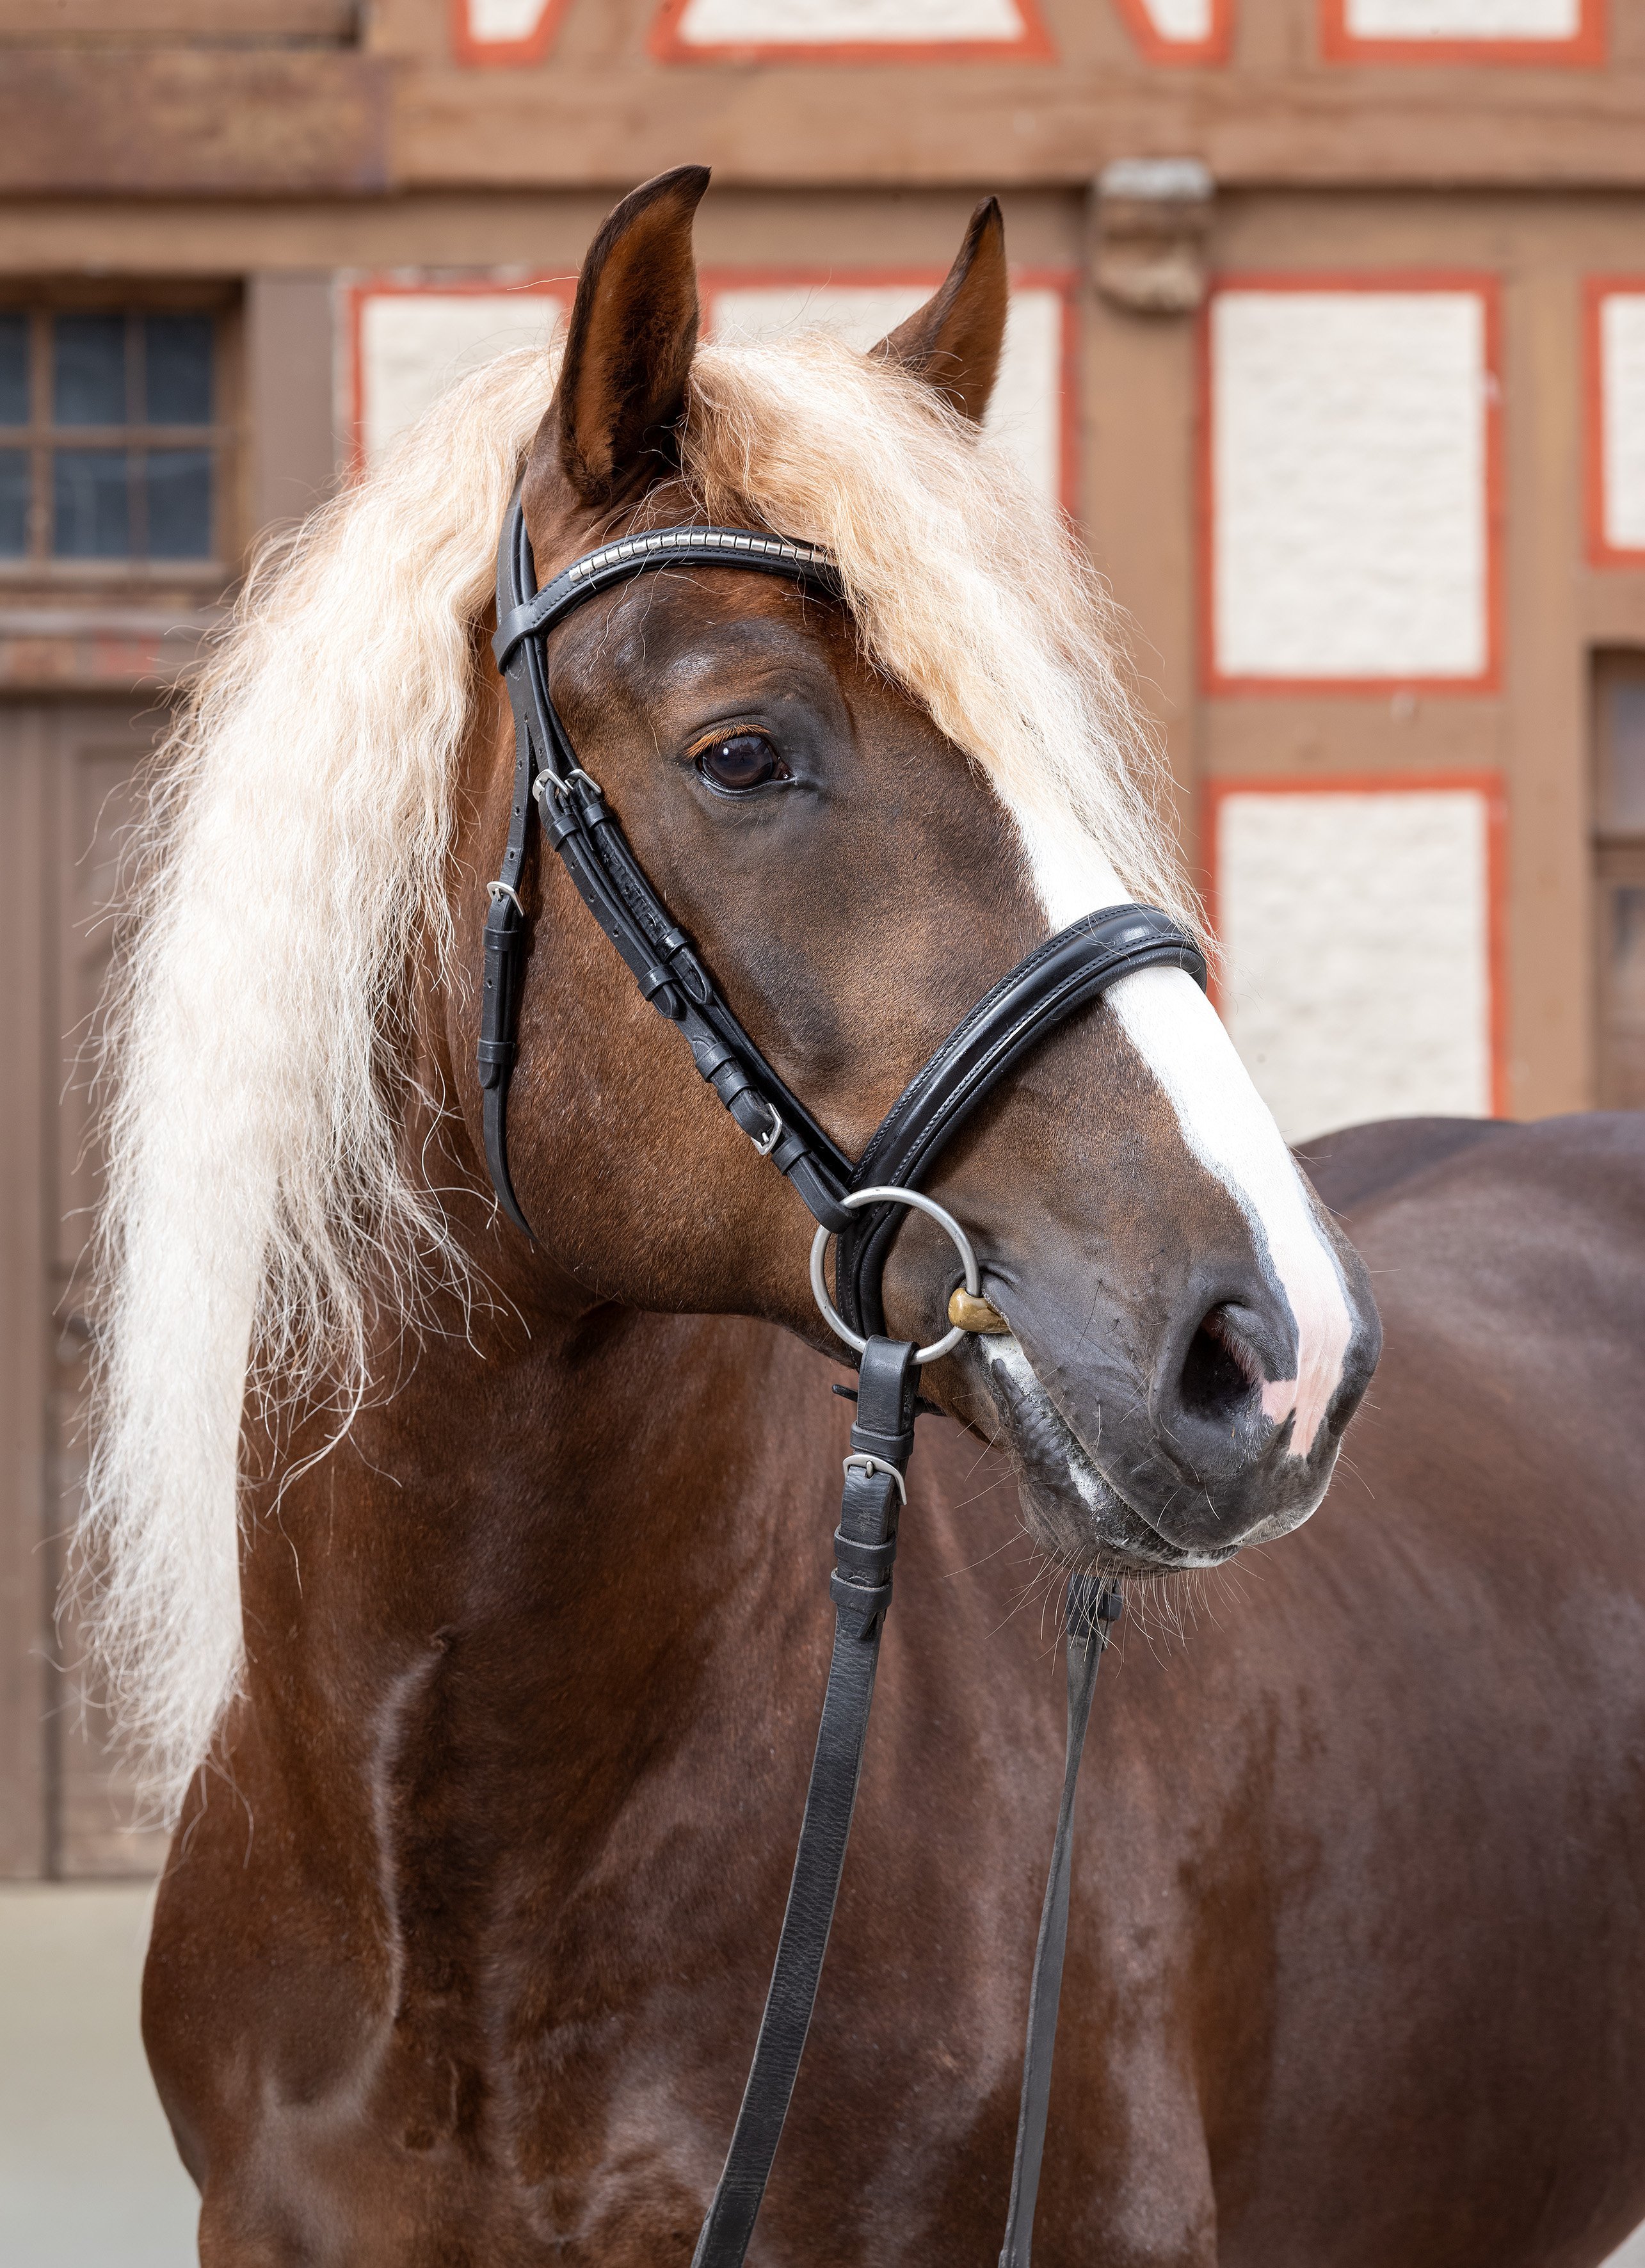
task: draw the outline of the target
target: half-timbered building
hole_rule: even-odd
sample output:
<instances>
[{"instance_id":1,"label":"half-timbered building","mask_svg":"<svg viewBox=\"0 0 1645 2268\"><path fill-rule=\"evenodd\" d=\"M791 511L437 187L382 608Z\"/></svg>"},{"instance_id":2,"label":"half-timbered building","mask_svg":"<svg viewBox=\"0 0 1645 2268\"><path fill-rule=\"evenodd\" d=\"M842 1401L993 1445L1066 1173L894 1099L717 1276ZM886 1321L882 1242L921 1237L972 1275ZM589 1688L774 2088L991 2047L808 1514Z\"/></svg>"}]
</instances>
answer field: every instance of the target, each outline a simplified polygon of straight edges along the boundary
<instances>
[{"instance_id":1,"label":"half-timbered building","mask_svg":"<svg viewBox=\"0 0 1645 2268\"><path fill-rule=\"evenodd\" d=\"M1017 290L994 424L1031 475L1072 513L1134 622L1135 658L1179 782L1184 836L1226 949L1223 1007L1288 1134L1394 1113L1543 1113L1645 1101L1645 18L1637 0L0 0L0 1873L85 1874L143 1867L154 1846L121 1830L95 1714L81 1721L75 1633L51 1620L76 1479L85 1314L82 1259L97 1167L81 1069L108 944L122 817L174 688L262 537L374 458L463 369L562 320L582 248L616 194L673 162L714 166L698 232L709 330L827 323L867 345L932 288L981 193L1002 195Z\"/></svg>"}]
</instances>

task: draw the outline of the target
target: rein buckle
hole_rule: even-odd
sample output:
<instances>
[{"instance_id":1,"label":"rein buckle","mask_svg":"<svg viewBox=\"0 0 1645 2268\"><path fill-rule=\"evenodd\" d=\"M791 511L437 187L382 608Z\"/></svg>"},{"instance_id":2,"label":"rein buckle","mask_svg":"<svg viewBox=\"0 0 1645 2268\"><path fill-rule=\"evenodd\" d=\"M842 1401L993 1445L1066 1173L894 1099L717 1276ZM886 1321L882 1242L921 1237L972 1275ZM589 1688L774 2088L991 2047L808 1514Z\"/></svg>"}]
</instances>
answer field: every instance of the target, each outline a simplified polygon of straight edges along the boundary
<instances>
[{"instance_id":1,"label":"rein buckle","mask_svg":"<svg viewBox=\"0 0 1645 2268\"><path fill-rule=\"evenodd\" d=\"M870 1478L874 1473L884 1474L894 1482L903 1506L907 1506L907 1491L904 1476L895 1464L865 1452L854 1452L843 1460L843 1470L848 1478L855 1469Z\"/></svg>"}]
</instances>

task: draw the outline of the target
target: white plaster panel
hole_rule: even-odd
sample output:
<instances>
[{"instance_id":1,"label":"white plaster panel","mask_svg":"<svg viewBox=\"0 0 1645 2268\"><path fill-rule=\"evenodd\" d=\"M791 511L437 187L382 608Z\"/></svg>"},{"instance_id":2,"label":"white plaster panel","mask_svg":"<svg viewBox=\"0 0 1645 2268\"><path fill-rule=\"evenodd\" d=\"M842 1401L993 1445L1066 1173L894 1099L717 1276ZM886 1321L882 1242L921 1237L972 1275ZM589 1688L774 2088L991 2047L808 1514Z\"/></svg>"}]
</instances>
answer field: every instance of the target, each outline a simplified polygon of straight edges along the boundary
<instances>
[{"instance_id":1,"label":"white plaster panel","mask_svg":"<svg viewBox=\"0 0 1645 2268\"><path fill-rule=\"evenodd\" d=\"M1345 20L1349 35L1366 40L1479 40L1484 41L1533 40L1561 41L1575 39L1581 30L1581 0L1346 0Z\"/></svg>"},{"instance_id":2,"label":"white plaster panel","mask_svg":"<svg viewBox=\"0 0 1645 2268\"><path fill-rule=\"evenodd\" d=\"M529 40L538 32L552 0L466 0L466 19L469 40L476 46L514 44Z\"/></svg>"},{"instance_id":3,"label":"white plaster panel","mask_svg":"<svg viewBox=\"0 0 1645 2268\"><path fill-rule=\"evenodd\" d=\"M1600 306L1601 405L1604 534L1606 543L1619 549L1645 549L1645 293L1615 292L1605 294Z\"/></svg>"},{"instance_id":4,"label":"white plaster panel","mask_svg":"<svg viewBox=\"0 0 1645 2268\"><path fill-rule=\"evenodd\" d=\"M1211 39L1214 26L1213 0L1142 0L1143 10L1157 35L1164 41L1174 44L1201 44Z\"/></svg>"},{"instance_id":5,"label":"white plaster panel","mask_svg":"<svg viewBox=\"0 0 1645 2268\"><path fill-rule=\"evenodd\" d=\"M1028 287L1012 291L1002 364L985 425L1010 448L1036 486L1060 503L1062 488L1062 295L1053 288ZM726 287L715 292L709 314L715 333L759 338L778 336L811 328L826 328L861 350L874 345L929 298L933 285L859 285L834 283Z\"/></svg>"},{"instance_id":6,"label":"white plaster panel","mask_svg":"<svg viewBox=\"0 0 1645 2268\"><path fill-rule=\"evenodd\" d=\"M1475 291L1271 291L1253 288L1218 293L1212 305L1214 626L1216 666L1222 674L1294 680L1476 677L1488 659L1485 316Z\"/></svg>"},{"instance_id":7,"label":"white plaster panel","mask_svg":"<svg viewBox=\"0 0 1645 2268\"><path fill-rule=\"evenodd\" d=\"M675 27L675 37L686 46L875 44L985 40L1012 44L1023 39L1026 27L1022 11L1014 0L689 0Z\"/></svg>"},{"instance_id":8,"label":"white plaster panel","mask_svg":"<svg viewBox=\"0 0 1645 2268\"><path fill-rule=\"evenodd\" d=\"M457 379L506 350L529 344L546 345L566 310L568 300L540 291L452 292L430 291L367 292L361 302L359 328L361 445L367 460L374 457Z\"/></svg>"},{"instance_id":9,"label":"white plaster panel","mask_svg":"<svg viewBox=\"0 0 1645 2268\"><path fill-rule=\"evenodd\" d=\"M1485 797L1474 790L1399 790L1382 792L1237 792L1220 799L1216 843L1218 921L1226 954L1223 1011L1237 1049L1287 1138L1294 1141L1346 1124L1400 1115L1487 1115L1491 1109L1488 816Z\"/></svg>"}]
</instances>

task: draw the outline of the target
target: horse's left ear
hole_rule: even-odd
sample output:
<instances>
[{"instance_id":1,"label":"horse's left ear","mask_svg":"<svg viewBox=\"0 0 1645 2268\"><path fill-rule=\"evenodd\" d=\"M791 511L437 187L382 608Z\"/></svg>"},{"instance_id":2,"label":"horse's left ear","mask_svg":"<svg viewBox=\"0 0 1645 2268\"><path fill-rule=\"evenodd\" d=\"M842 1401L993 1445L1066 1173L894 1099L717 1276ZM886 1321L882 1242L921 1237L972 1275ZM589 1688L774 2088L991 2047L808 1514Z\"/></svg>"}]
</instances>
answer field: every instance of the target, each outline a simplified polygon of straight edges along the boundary
<instances>
[{"instance_id":1,"label":"horse's left ear","mask_svg":"<svg viewBox=\"0 0 1645 2268\"><path fill-rule=\"evenodd\" d=\"M681 415L698 329L698 303L692 246L692 218L710 178L707 167L684 165L653 179L625 197L609 215L585 257L574 303L554 410L560 468L581 504L607 510L644 487L673 457L673 429Z\"/></svg>"},{"instance_id":2,"label":"horse's left ear","mask_svg":"<svg viewBox=\"0 0 1645 2268\"><path fill-rule=\"evenodd\" d=\"M997 200L990 196L976 207L958 256L936 294L872 350L876 355L901 364L944 395L956 409L976 423L982 420L996 379L1004 336L1009 299L1002 217Z\"/></svg>"}]
</instances>

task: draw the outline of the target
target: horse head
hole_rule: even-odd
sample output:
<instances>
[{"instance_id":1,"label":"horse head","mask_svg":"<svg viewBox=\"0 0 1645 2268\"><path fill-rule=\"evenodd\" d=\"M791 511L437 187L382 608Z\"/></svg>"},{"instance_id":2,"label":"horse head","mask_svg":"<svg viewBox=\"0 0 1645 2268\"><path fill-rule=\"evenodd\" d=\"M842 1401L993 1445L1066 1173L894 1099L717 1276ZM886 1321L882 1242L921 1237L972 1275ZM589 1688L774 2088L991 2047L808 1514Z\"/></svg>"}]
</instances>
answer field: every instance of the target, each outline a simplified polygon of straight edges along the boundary
<instances>
[{"instance_id":1,"label":"horse head","mask_svg":"<svg viewBox=\"0 0 1645 2268\"><path fill-rule=\"evenodd\" d=\"M824 545L841 567L841 604L780 580L691 565L645 577L584 606L548 642L553 696L581 764L600 783L645 871L771 1064L851 1156L962 1012L1048 933L1088 911L1173 889L1156 820L1139 803L1107 615L1069 541L978 431L1000 360L1009 301L1002 221L992 201L980 207L942 289L866 357L819 340L796 350L701 346L690 228L707 173L687 167L638 189L613 211L584 265L554 396L528 452L521 497L540 585L598 545L637 531L712 520ZM969 1337L926 1374L929 1398L1012 1453L1032 1529L1068 1560L1155 1569L1209 1565L1311 1513L1377 1356L1378 1328L1362 1264L1306 1188L1212 1009L1187 973L1158 967L1127 977L1044 1042L958 1135L930 1189L971 1233L1002 1329ZM532 929L510 1122L516 1184L540 1240L527 1295L576 1312L603 1302L764 1316L828 1349L806 1278L807 1223L795 1197L694 1079L678 1036L651 1014L553 858L536 855L522 880ZM471 983L452 999L452 1059L467 1060L487 875L507 831L515 750L499 707L473 752L460 913ZM909 1217L885 1277L888 1328L925 1340L939 1336L955 1268L941 1230Z\"/></svg>"}]
</instances>

